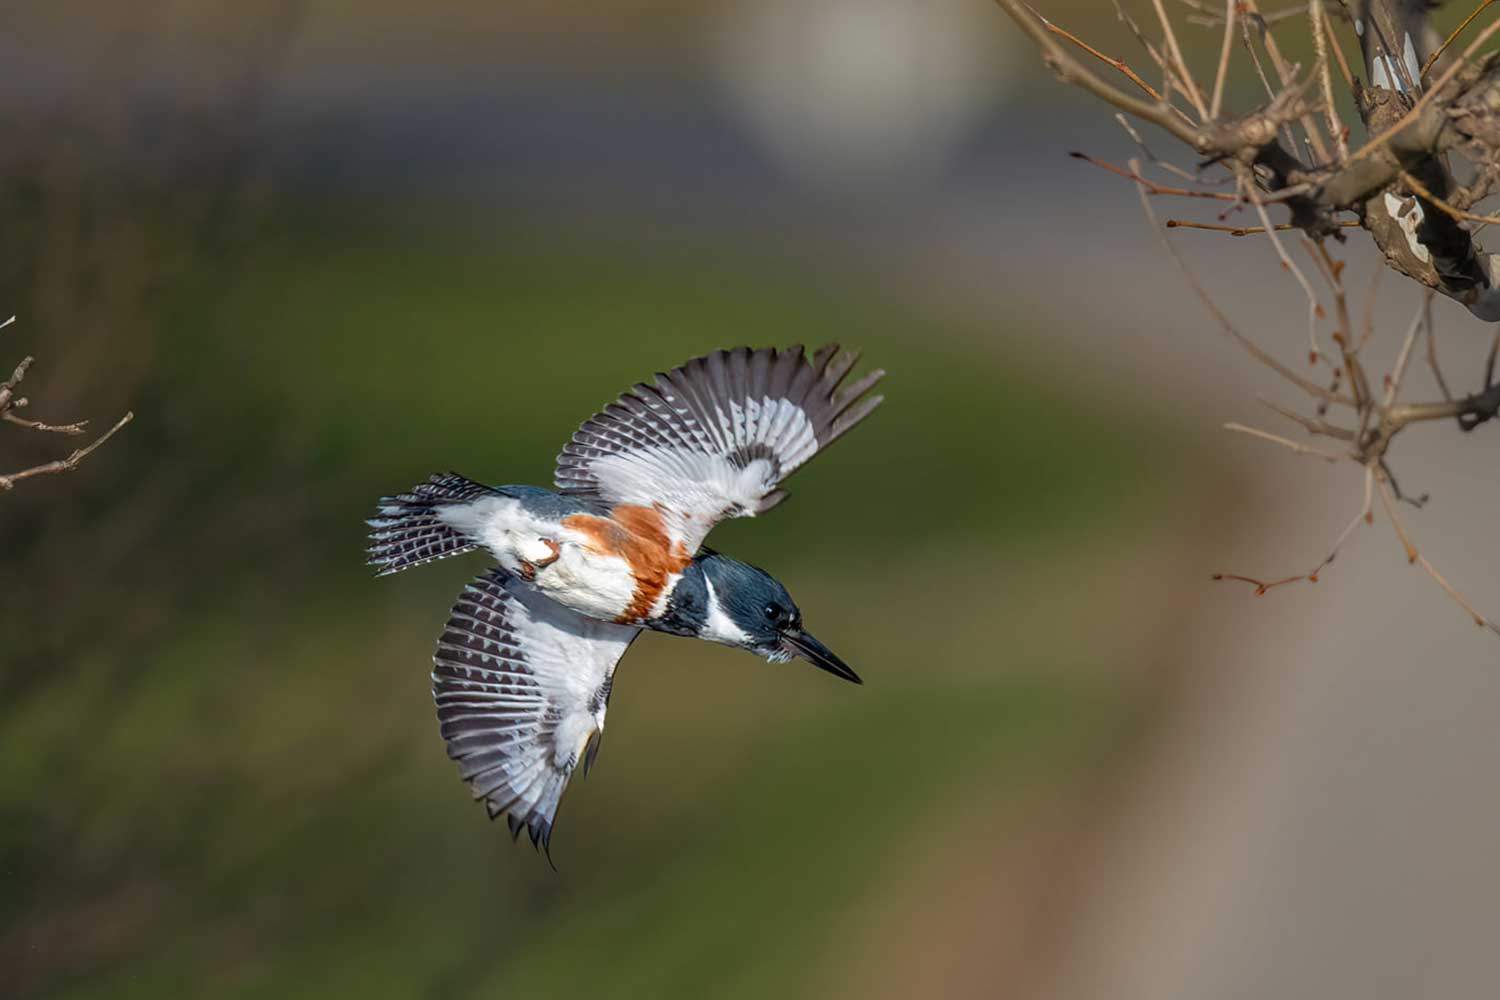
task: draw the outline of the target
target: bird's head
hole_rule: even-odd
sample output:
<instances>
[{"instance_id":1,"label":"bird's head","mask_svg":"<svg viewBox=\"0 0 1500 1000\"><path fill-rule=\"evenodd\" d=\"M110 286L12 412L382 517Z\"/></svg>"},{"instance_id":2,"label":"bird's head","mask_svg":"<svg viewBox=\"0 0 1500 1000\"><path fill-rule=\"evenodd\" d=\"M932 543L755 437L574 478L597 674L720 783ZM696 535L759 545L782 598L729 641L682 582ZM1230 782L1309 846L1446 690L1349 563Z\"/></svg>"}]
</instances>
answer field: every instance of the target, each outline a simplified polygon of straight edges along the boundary
<instances>
[{"instance_id":1,"label":"bird's head","mask_svg":"<svg viewBox=\"0 0 1500 1000\"><path fill-rule=\"evenodd\" d=\"M803 628L801 612L783 585L761 569L716 553L708 553L698 560L706 582L706 612L699 633L700 637L751 651L773 662L785 662L795 657L801 657L822 669L854 683L862 683L858 675L837 656Z\"/></svg>"}]
</instances>

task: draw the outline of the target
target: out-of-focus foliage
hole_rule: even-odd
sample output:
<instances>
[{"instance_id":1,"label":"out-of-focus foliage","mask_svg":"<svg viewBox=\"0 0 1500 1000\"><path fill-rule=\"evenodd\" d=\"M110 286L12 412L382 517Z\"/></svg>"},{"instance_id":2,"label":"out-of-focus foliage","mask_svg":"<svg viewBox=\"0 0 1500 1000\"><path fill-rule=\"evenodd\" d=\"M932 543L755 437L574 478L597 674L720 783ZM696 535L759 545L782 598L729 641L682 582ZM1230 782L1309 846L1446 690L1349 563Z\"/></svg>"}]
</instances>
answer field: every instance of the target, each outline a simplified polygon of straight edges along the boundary
<instances>
[{"instance_id":1,"label":"out-of-focus foliage","mask_svg":"<svg viewBox=\"0 0 1500 1000\"><path fill-rule=\"evenodd\" d=\"M1121 569L1163 525L1196 512L1191 446L1073 381L1027 302L985 324L802 250L730 231L668 236L621 218L557 218L492 200L471 211L450 191L437 207L336 190L336 179L270 196L257 109L277 71L304 72L294 39L365 38L338 5L272 4L243 21L194 20L190 82L150 43L154 26L121 6L106 49L68 53L95 74L60 112L18 117L3 155L3 306L23 319L0 336L0 356L39 354L28 384L67 420L136 411L136 423L79 471L0 498L0 982L18 996L495 996L823 995L850 968L879 969L869 921L928 891L921 866L962 849L980 880L1007 850L952 834L969 821L1084 785L1112 755L1132 719L1134 612ZM567 793L553 844L557 874L469 803L438 738L426 679L431 647L453 597L485 560L471 556L376 582L362 565L363 521L376 497L448 468L491 481L547 483L553 457L577 424L631 382L714 347L834 340L890 371L885 408L790 483L792 498L771 517L720 527L714 546L769 567L791 587L813 629L866 677L857 690L800 665L774 666L710 645L647 635L624 662L598 767ZM200 101L188 120L151 96L174 86ZM65 15L28 45L45 53L77 25Z\"/></svg>"},{"instance_id":2,"label":"out-of-focus foliage","mask_svg":"<svg viewBox=\"0 0 1500 1000\"><path fill-rule=\"evenodd\" d=\"M41 503L70 490L95 514L46 540L59 561L41 618L4 617L7 753L0 769L0 865L7 874L0 944L28 990L64 987L64 994L467 995L523 984L559 996L608 980L615 995L729 988L747 995L804 980L855 902L966 798L996 801L1102 754L1125 709L1082 661L1099 654L1055 633L1072 628L1068 606L1030 596L1022 574L1085 547L1114 545L1169 487L1135 479L1124 442L1142 428L1038 378L1031 362L978 331L923 315L865 287L834 295L773 265L525 231L469 242L294 207L281 213L310 223L270 233L233 273L199 277L200 300L179 305L138 408L149 415L103 472L35 491ZM793 482L793 500L769 519L726 525L714 544L772 567L793 587L813 626L867 675L862 690L702 644L648 636L624 663L600 768L568 794L555 843L556 876L467 801L435 734L425 670L436 627L477 558L375 582L361 566L362 520L375 496L450 466L489 480L542 482L573 425L630 381L715 345L832 339L857 344L891 372L885 409ZM160 516L125 525L111 518L112 497L145 492Z\"/></svg>"}]
</instances>

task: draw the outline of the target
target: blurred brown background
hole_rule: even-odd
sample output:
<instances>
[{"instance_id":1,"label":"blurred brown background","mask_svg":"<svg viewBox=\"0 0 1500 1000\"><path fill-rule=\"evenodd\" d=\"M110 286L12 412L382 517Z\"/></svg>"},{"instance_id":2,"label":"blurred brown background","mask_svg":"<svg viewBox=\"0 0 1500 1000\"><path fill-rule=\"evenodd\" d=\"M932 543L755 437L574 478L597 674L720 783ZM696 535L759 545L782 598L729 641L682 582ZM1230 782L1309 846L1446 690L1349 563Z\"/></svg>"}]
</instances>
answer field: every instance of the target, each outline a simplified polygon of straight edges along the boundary
<instances>
[{"instance_id":1,"label":"blurred brown background","mask_svg":"<svg viewBox=\"0 0 1500 1000\"><path fill-rule=\"evenodd\" d=\"M1253 394L1280 390L1221 337L1154 245L1129 185L1064 154L1133 155L1108 112L1049 80L1008 21L981 0L759 0L595 5L287 2L235 4L66 2L0 12L0 312L0 363L38 356L24 387L40 420L137 418L75 473L23 482L0 503L0 993L20 996L566 996L1467 997L1491 993L1499 902L1499 650L1404 560L1386 524L1363 528L1320 584L1257 598L1207 577L1221 569L1272 577L1309 568L1361 503L1359 476L1219 431L1226 420L1265 424ZM553 845L557 874L468 802L438 739L427 686L431 642L453 596L483 560L459 560L376 582L363 567L363 520L375 498L450 467L490 482L542 482L575 424L632 381L716 346L832 340L858 347L891 374L881 413L799 478L775 518L721 527L715 546L772 568L796 593L814 628L867 678L863 688L701 644L648 635L624 663L600 765L567 793ZM1493 545L1494 434L1413 429L1393 457L1403 485L1434 500L1408 521L1425 552L1486 609L1500 609ZM1305 305L1263 243L1186 232L1178 237L1227 310L1288 358L1303 350ZM1096 3L1054 0L1047 14L1126 56L1130 38ZM1473 372L1488 334L1440 303L1448 371ZM0 426L0 473L63 454L74 443ZM1416 300L1391 276L1378 303L1380 342L1391 356ZM1373 250L1348 246L1351 288L1366 288Z\"/></svg>"}]
</instances>

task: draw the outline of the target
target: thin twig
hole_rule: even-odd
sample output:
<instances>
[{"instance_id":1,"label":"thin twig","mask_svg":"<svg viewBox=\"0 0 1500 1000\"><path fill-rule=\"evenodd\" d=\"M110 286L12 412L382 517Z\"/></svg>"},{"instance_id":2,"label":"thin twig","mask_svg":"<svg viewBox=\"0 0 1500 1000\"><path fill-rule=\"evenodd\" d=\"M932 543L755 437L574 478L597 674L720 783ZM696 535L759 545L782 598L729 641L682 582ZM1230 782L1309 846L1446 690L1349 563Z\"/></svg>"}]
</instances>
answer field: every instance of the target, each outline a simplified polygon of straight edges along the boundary
<instances>
[{"instance_id":1,"label":"thin twig","mask_svg":"<svg viewBox=\"0 0 1500 1000\"><path fill-rule=\"evenodd\" d=\"M1322 0L1312 0L1309 7L1312 34L1317 62L1317 69L1323 93L1324 109L1330 133L1334 138L1340 161L1348 156L1345 130L1339 117L1333 91L1331 70L1328 55L1327 34L1324 29L1326 18Z\"/></svg>"},{"instance_id":2,"label":"thin twig","mask_svg":"<svg viewBox=\"0 0 1500 1000\"><path fill-rule=\"evenodd\" d=\"M1418 76L1424 78L1444 52L1481 12L1497 0L1482 0L1479 4L1433 53L1423 65Z\"/></svg>"},{"instance_id":3,"label":"thin twig","mask_svg":"<svg viewBox=\"0 0 1500 1000\"><path fill-rule=\"evenodd\" d=\"M50 432L68 435L79 435L85 432L88 422L84 420L64 425L54 425L19 417L10 409L0 414L0 418L7 422L26 428L44 432ZM16 409L23 407L27 402L26 398L16 399L13 405Z\"/></svg>"},{"instance_id":4,"label":"thin twig","mask_svg":"<svg viewBox=\"0 0 1500 1000\"><path fill-rule=\"evenodd\" d=\"M1196 16L1186 18L1191 23L1207 27L1216 27L1222 23L1221 16L1205 6L1198 0L1178 0L1185 6L1194 11ZM1306 5L1299 5L1264 14L1258 15L1263 22L1269 26L1305 14L1307 9Z\"/></svg>"},{"instance_id":5,"label":"thin twig","mask_svg":"<svg viewBox=\"0 0 1500 1000\"><path fill-rule=\"evenodd\" d=\"M1096 58L1121 73L1147 94L1160 103L1166 103L1161 94L1152 87L1122 60L1108 56L1050 20L1029 4L1025 4L1026 9L1036 17L1048 31L1066 39Z\"/></svg>"},{"instance_id":6,"label":"thin twig","mask_svg":"<svg viewBox=\"0 0 1500 1000\"><path fill-rule=\"evenodd\" d=\"M1427 361L1445 401L1450 403L1454 400L1452 394L1444 377L1439 364L1436 348L1435 335L1435 325L1433 321L1431 309L1433 293L1429 288L1424 297L1424 306L1426 310L1424 322L1427 332Z\"/></svg>"},{"instance_id":7,"label":"thin twig","mask_svg":"<svg viewBox=\"0 0 1500 1000\"><path fill-rule=\"evenodd\" d=\"M1253 234L1261 234L1267 232L1263 226L1240 227L1201 223L1190 220L1172 218L1165 221L1165 228L1185 228L1221 232L1237 237ZM1350 220L1339 220L1333 224L1345 228L1361 228L1361 222ZM1301 228L1292 224L1284 223L1273 226L1276 231L1289 231Z\"/></svg>"},{"instance_id":8,"label":"thin twig","mask_svg":"<svg viewBox=\"0 0 1500 1000\"><path fill-rule=\"evenodd\" d=\"M1160 243L1172 258L1196 295L1214 318L1222 330L1238 343L1254 358L1314 398L1350 406L1354 405L1353 399L1326 389L1297 374L1271 356L1237 329L1217 305L1167 237L1151 207L1146 185L1138 185L1137 190L1152 230ZM1133 160L1129 164L1135 173L1139 174L1139 163Z\"/></svg>"},{"instance_id":9,"label":"thin twig","mask_svg":"<svg viewBox=\"0 0 1500 1000\"><path fill-rule=\"evenodd\" d=\"M1145 36L1138 23L1126 12L1120 0L1112 0L1118 19L1125 24L1142 48L1163 73L1164 81L1162 89L1165 97L1170 100L1174 76L1180 81L1180 69L1172 65L1170 60L1164 56Z\"/></svg>"},{"instance_id":10,"label":"thin twig","mask_svg":"<svg viewBox=\"0 0 1500 1000\"><path fill-rule=\"evenodd\" d=\"M1401 489L1387 460L1382 456L1373 463L1383 474L1391 489L1396 501L1406 503L1416 509L1421 509L1426 505L1430 498L1428 494L1424 493L1419 497L1413 497L1407 494Z\"/></svg>"},{"instance_id":11,"label":"thin twig","mask_svg":"<svg viewBox=\"0 0 1500 1000\"><path fill-rule=\"evenodd\" d=\"M1239 17L1242 41L1268 99L1274 101L1277 92L1271 83L1259 54L1256 50L1250 31L1250 17ZM1288 150L1296 150L1298 145L1290 121L1282 121L1278 127Z\"/></svg>"},{"instance_id":12,"label":"thin twig","mask_svg":"<svg viewBox=\"0 0 1500 1000\"><path fill-rule=\"evenodd\" d=\"M1311 571L1306 575L1309 582L1315 583L1319 581L1321 572L1334 562L1344 543L1352 533L1362 522L1368 524L1372 519L1374 468L1367 465L1365 469L1364 499L1361 509L1342 531L1331 548L1327 556Z\"/></svg>"},{"instance_id":13,"label":"thin twig","mask_svg":"<svg viewBox=\"0 0 1500 1000\"><path fill-rule=\"evenodd\" d=\"M1210 578L1215 581L1233 581L1242 582L1252 585L1255 589L1255 597L1263 596L1273 588L1302 581L1308 577L1301 574L1273 581L1263 581L1247 576L1230 573L1213 573Z\"/></svg>"},{"instance_id":14,"label":"thin twig","mask_svg":"<svg viewBox=\"0 0 1500 1000\"><path fill-rule=\"evenodd\" d=\"M1304 237L1303 241L1330 287L1334 296L1338 328L1333 337L1342 354L1344 369L1347 373L1356 403L1363 407L1362 416L1361 437L1370 412L1366 404L1371 397L1368 381L1353 342L1352 326L1348 309L1347 298L1342 281L1343 262L1334 261L1323 242L1314 242Z\"/></svg>"},{"instance_id":15,"label":"thin twig","mask_svg":"<svg viewBox=\"0 0 1500 1000\"><path fill-rule=\"evenodd\" d=\"M36 476L74 470L89 455L133 419L133 412L127 412L115 425L86 447L76 450L67 457L7 475L0 475L0 491L7 491L13 488L16 482Z\"/></svg>"},{"instance_id":16,"label":"thin twig","mask_svg":"<svg viewBox=\"0 0 1500 1000\"><path fill-rule=\"evenodd\" d=\"M1165 228L1185 228L1221 232L1227 233L1236 237L1267 232L1263 226L1243 227L1201 223L1189 220L1170 218L1165 223ZM1290 224L1278 224L1274 227L1278 230L1289 230L1296 228Z\"/></svg>"},{"instance_id":17,"label":"thin twig","mask_svg":"<svg viewBox=\"0 0 1500 1000\"><path fill-rule=\"evenodd\" d=\"M1233 422L1223 424L1225 430L1241 433L1284 446L1297 454L1320 458L1328 462L1338 462L1344 457L1255 428Z\"/></svg>"},{"instance_id":18,"label":"thin twig","mask_svg":"<svg viewBox=\"0 0 1500 1000\"><path fill-rule=\"evenodd\" d=\"M1210 119L1217 120L1221 111L1224 86L1229 65L1235 25L1235 15L1238 0L1226 0L1224 31L1218 65L1216 71L1209 115Z\"/></svg>"},{"instance_id":19,"label":"thin twig","mask_svg":"<svg viewBox=\"0 0 1500 1000\"><path fill-rule=\"evenodd\" d=\"M1214 573L1210 578L1216 581L1227 580L1249 583L1254 586L1256 596L1262 596L1273 588L1303 581L1314 584L1319 582L1322 571L1334 562L1344 543L1361 522L1368 523L1372 520L1372 486L1374 475L1373 468L1367 466L1365 474L1365 493L1362 508L1340 533L1327 555L1308 573L1294 575L1268 582L1239 574L1225 573Z\"/></svg>"},{"instance_id":20,"label":"thin twig","mask_svg":"<svg viewBox=\"0 0 1500 1000\"><path fill-rule=\"evenodd\" d=\"M1420 564L1430 577L1441 586L1451 599L1466 611L1478 626L1500 634L1500 626L1477 611L1464 595L1448 582L1419 551L1412 542L1398 514L1385 476L1378 476L1378 482L1383 505L1410 563Z\"/></svg>"},{"instance_id":21,"label":"thin twig","mask_svg":"<svg viewBox=\"0 0 1500 1000\"><path fill-rule=\"evenodd\" d=\"M10 394L25 376L28 370L35 360L33 356L26 356L18 364L9 378L0 383L0 393L5 393L0 398L0 406L7 404L10 399Z\"/></svg>"},{"instance_id":22,"label":"thin twig","mask_svg":"<svg viewBox=\"0 0 1500 1000\"><path fill-rule=\"evenodd\" d=\"M0 420L28 429L45 432L75 435L84 433L88 421L79 421L67 424L54 425L21 417L13 411L25 408L29 402L27 398L15 396L15 391L36 359L28 355L21 360L9 378L0 383ZM13 316L0 323L1 330L16 322Z\"/></svg>"},{"instance_id":23,"label":"thin twig","mask_svg":"<svg viewBox=\"0 0 1500 1000\"><path fill-rule=\"evenodd\" d=\"M1085 161L1095 166L1131 180L1144 187L1150 194L1177 196L1236 202L1240 200L1238 195L1225 192L1214 192L1162 185L1145 178L1137 171L1128 170L1081 152L1074 151L1069 153L1071 157Z\"/></svg>"},{"instance_id":24,"label":"thin twig","mask_svg":"<svg viewBox=\"0 0 1500 1000\"><path fill-rule=\"evenodd\" d=\"M1241 30L1242 42L1251 58L1253 64L1268 99L1274 99L1275 89L1272 85L1258 54L1255 49L1250 33L1250 18L1240 18L1238 22ZM1296 143L1290 143L1294 148Z\"/></svg>"},{"instance_id":25,"label":"thin twig","mask_svg":"<svg viewBox=\"0 0 1500 1000\"><path fill-rule=\"evenodd\" d=\"M1308 417L1286 408L1262 396L1257 396L1258 401L1280 415L1301 425L1311 433L1352 442L1357 438L1354 430L1331 424L1320 417Z\"/></svg>"},{"instance_id":26,"label":"thin twig","mask_svg":"<svg viewBox=\"0 0 1500 1000\"><path fill-rule=\"evenodd\" d=\"M1344 372L1342 368L1335 368L1331 374L1329 386L1330 391L1335 392L1340 389ZM1321 417L1326 416L1329 407L1327 402L1321 400L1316 407L1317 416Z\"/></svg>"},{"instance_id":27,"label":"thin twig","mask_svg":"<svg viewBox=\"0 0 1500 1000\"><path fill-rule=\"evenodd\" d=\"M1383 504L1394 529L1402 545L1409 563L1415 563L1419 555L1418 551L1408 536L1395 508L1395 502L1393 498L1385 474L1377 475L1378 485Z\"/></svg>"},{"instance_id":28,"label":"thin twig","mask_svg":"<svg viewBox=\"0 0 1500 1000\"><path fill-rule=\"evenodd\" d=\"M1363 317L1361 335L1356 347L1357 350L1362 349L1373 335L1374 327L1374 314L1382 275L1386 272L1386 267L1375 267L1373 271L1371 286L1367 295L1365 311Z\"/></svg>"},{"instance_id":29,"label":"thin twig","mask_svg":"<svg viewBox=\"0 0 1500 1000\"><path fill-rule=\"evenodd\" d=\"M1201 94L1183 56L1170 20L1165 10L1162 0L1152 0L1155 9L1164 34L1164 38L1170 58L1182 69L1181 76L1189 99L1198 113L1200 120L1204 120L1210 117Z\"/></svg>"},{"instance_id":30,"label":"thin twig","mask_svg":"<svg viewBox=\"0 0 1500 1000\"><path fill-rule=\"evenodd\" d=\"M1295 69L1285 60L1273 35L1263 28L1259 35L1284 88L1289 88L1293 85L1296 74ZM1329 160L1328 150L1324 144L1315 115L1309 113L1301 116L1300 121L1306 133L1312 153L1318 162L1325 163ZM1255 0L1241 0L1246 10L1264 23Z\"/></svg>"},{"instance_id":31,"label":"thin twig","mask_svg":"<svg viewBox=\"0 0 1500 1000\"><path fill-rule=\"evenodd\" d=\"M1326 37L1329 45L1335 56L1340 68L1346 88L1353 89L1354 79L1348 62L1343 52L1342 47L1333 29L1331 21L1325 16L1323 21Z\"/></svg>"},{"instance_id":32,"label":"thin twig","mask_svg":"<svg viewBox=\"0 0 1500 1000\"><path fill-rule=\"evenodd\" d=\"M1387 378L1385 395L1383 405L1388 408L1394 403L1407 367L1409 357L1414 344L1421 329L1426 312L1425 303L1418 310L1410 325L1392 372Z\"/></svg>"},{"instance_id":33,"label":"thin twig","mask_svg":"<svg viewBox=\"0 0 1500 1000\"><path fill-rule=\"evenodd\" d=\"M1201 179L1193 173L1157 156L1147 145L1137 129L1131 124L1129 119L1121 112L1116 112L1114 118L1134 142L1143 155L1152 163L1190 183L1202 183Z\"/></svg>"},{"instance_id":34,"label":"thin twig","mask_svg":"<svg viewBox=\"0 0 1500 1000\"><path fill-rule=\"evenodd\" d=\"M1310 283L1285 250L1278 236L1256 188L1242 177L1241 190L1255 208L1266 230L1274 249L1282 264L1291 274L1304 291L1308 301L1308 329L1310 357L1314 364L1321 355L1316 333L1317 322L1324 312Z\"/></svg>"},{"instance_id":35,"label":"thin twig","mask_svg":"<svg viewBox=\"0 0 1500 1000\"><path fill-rule=\"evenodd\" d=\"M1500 626L1493 620L1479 613L1463 594L1448 582L1424 556L1418 553L1417 561L1433 580L1439 584L1449 596L1465 610L1472 618L1477 626L1500 634Z\"/></svg>"},{"instance_id":36,"label":"thin twig","mask_svg":"<svg viewBox=\"0 0 1500 1000\"><path fill-rule=\"evenodd\" d=\"M1108 103L1141 119L1155 123L1194 149L1199 149L1202 139L1197 129L1180 117L1180 110L1165 102L1155 102L1137 97L1107 83L1062 47L1050 31L1028 12L1021 0L994 0L1041 49L1046 62L1057 76L1064 82L1076 85Z\"/></svg>"},{"instance_id":37,"label":"thin twig","mask_svg":"<svg viewBox=\"0 0 1500 1000\"><path fill-rule=\"evenodd\" d=\"M1488 224L1500 222L1500 216L1488 216L1476 214L1457 208L1432 192L1414 176L1403 169L1399 175L1407 185L1418 195L1457 221L1468 221Z\"/></svg>"}]
</instances>

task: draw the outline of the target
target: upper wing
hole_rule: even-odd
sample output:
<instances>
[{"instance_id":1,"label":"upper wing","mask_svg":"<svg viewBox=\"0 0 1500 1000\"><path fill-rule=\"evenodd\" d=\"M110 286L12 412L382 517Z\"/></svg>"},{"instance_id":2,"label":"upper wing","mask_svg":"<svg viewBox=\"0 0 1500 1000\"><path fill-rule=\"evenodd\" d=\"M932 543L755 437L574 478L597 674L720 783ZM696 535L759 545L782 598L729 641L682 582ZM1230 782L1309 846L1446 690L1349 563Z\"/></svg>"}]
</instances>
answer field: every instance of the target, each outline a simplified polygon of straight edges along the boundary
<instances>
[{"instance_id":1,"label":"upper wing","mask_svg":"<svg viewBox=\"0 0 1500 1000\"><path fill-rule=\"evenodd\" d=\"M880 396L861 398L885 373L875 369L841 391L838 386L858 359L857 353L839 354L837 345L828 345L806 358L802 348L718 351L656 376L654 384L639 383L582 425L558 458L554 482L563 493L655 508L666 518L668 531L692 553L715 523L727 517L750 516L770 509L786 495L777 488L781 481L870 413L884 399Z\"/></svg>"},{"instance_id":2,"label":"upper wing","mask_svg":"<svg viewBox=\"0 0 1500 1000\"><path fill-rule=\"evenodd\" d=\"M616 664L640 629L589 619L558 604L496 569L469 583L453 608L434 655L433 689L442 736L476 799L484 799L491 819L505 812L513 837L525 826L534 842L547 848L559 799L578 762L590 766L602 731Z\"/></svg>"}]
</instances>

